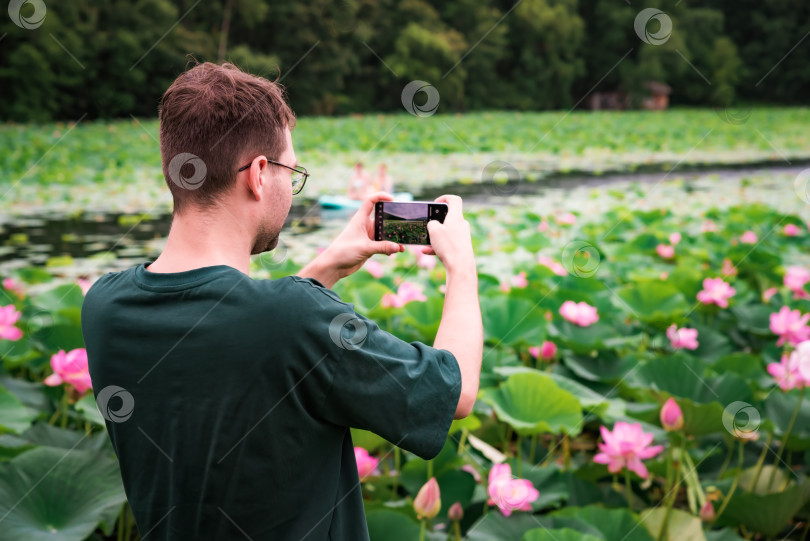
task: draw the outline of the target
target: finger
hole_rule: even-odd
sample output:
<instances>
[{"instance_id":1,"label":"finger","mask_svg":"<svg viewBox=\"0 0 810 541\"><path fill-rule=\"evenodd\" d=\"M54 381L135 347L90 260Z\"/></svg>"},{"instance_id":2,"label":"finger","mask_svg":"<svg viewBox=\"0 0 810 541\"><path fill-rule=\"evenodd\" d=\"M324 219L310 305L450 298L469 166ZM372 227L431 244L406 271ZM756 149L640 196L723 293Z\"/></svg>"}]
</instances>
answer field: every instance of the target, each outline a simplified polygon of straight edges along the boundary
<instances>
[{"instance_id":1,"label":"finger","mask_svg":"<svg viewBox=\"0 0 810 541\"><path fill-rule=\"evenodd\" d=\"M404 251L404 246L390 241L372 241L369 246L371 254L380 254L391 255L400 252Z\"/></svg>"},{"instance_id":2,"label":"finger","mask_svg":"<svg viewBox=\"0 0 810 541\"><path fill-rule=\"evenodd\" d=\"M366 197L363 201L360 208L355 216L360 216L364 218L372 214L375 204L380 201L393 201L393 195L386 192L377 192Z\"/></svg>"},{"instance_id":3,"label":"finger","mask_svg":"<svg viewBox=\"0 0 810 541\"><path fill-rule=\"evenodd\" d=\"M444 203L448 205L448 212L447 217L461 218L463 213L462 210L462 198L456 195L449 194L445 194L435 199L435 203L436 202Z\"/></svg>"},{"instance_id":4,"label":"finger","mask_svg":"<svg viewBox=\"0 0 810 541\"><path fill-rule=\"evenodd\" d=\"M424 246L422 249L422 253L426 255L436 255L432 247L433 246Z\"/></svg>"}]
</instances>

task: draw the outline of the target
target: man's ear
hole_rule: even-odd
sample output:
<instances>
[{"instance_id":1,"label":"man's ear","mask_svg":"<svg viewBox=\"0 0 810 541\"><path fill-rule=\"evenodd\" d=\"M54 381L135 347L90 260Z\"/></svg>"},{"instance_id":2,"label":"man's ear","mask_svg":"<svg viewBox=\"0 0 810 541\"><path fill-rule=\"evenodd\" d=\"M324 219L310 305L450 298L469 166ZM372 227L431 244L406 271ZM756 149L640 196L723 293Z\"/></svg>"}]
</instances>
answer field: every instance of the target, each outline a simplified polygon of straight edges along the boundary
<instances>
[{"instance_id":1,"label":"man's ear","mask_svg":"<svg viewBox=\"0 0 810 541\"><path fill-rule=\"evenodd\" d=\"M265 155L258 155L253 161L250 168L247 171L247 186L249 193L258 201L261 199L266 178L262 178L265 173L268 166L268 161Z\"/></svg>"}]
</instances>

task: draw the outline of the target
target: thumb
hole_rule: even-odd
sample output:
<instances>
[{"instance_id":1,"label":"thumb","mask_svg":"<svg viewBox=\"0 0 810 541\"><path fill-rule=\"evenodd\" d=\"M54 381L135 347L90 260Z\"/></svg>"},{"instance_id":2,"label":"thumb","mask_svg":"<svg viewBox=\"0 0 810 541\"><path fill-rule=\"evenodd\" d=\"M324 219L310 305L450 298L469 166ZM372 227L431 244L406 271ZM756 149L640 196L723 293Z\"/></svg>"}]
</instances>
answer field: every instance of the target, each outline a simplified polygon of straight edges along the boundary
<instances>
[{"instance_id":1,"label":"thumb","mask_svg":"<svg viewBox=\"0 0 810 541\"><path fill-rule=\"evenodd\" d=\"M382 254L389 255L403 251L404 251L404 247L401 245L394 242L388 241L372 241L370 246L372 254Z\"/></svg>"}]
</instances>

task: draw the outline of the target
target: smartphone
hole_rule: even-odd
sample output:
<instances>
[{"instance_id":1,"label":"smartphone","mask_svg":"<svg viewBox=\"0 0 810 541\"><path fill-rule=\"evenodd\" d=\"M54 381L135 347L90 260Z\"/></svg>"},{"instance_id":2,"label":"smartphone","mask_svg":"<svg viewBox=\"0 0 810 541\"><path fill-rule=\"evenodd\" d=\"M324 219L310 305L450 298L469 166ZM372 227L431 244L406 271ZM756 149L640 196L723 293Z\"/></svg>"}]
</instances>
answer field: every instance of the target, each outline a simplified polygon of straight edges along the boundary
<instances>
[{"instance_id":1,"label":"smartphone","mask_svg":"<svg viewBox=\"0 0 810 541\"><path fill-rule=\"evenodd\" d=\"M375 204L375 240L388 240L402 244L419 245L430 245L430 240L426 224L431 220L436 220L443 223L448 211L448 206L444 203L420 202L396 202L382 201Z\"/></svg>"}]
</instances>

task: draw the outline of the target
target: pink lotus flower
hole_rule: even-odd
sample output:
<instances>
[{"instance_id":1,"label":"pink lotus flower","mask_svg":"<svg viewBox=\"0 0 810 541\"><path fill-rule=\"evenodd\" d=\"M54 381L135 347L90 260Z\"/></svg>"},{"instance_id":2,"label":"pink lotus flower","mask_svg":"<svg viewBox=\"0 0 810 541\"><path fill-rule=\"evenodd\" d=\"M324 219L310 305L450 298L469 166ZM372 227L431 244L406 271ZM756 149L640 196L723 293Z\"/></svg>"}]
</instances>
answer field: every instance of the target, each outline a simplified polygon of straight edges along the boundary
<instances>
[{"instance_id":1,"label":"pink lotus flower","mask_svg":"<svg viewBox=\"0 0 810 541\"><path fill-rule=\"evenodd\" d=\"M540 349L540 356L545 360L550 360L554 358L557 352L557 348L556 344L550 341L544 341Z\"/></svg>"},{"instance_id":2,"label":"pink lotus flower","mask_svg":"<svg viewBox=\"0 0 810 541\"><path fill-rule=\"evenodd\" d=\"M676 401L670 397L665 403L660 412L660 420L665 430L670 431L677 431L682 429L684 425L684 419L682 411Z\"/></svg>"},{"instance_id":3,"label":"pink lotus flower","mask_svg":"<svg viewBox=\"0 0 810 541\"><path fill-rule=\"evenodd\" d=\"M436 256L432 255L424 254L422 251L422 246L410 245L405 248L415 255L417 259L417 266L426 269L431 270L435 267L437 260Z\"/></svg>"},{"instance_id":4,"label":"pink lotus flower","mask_svg":"<svg viewBox=\"0 0 810 541\"><path fill-rule=\"evenodd\" d=\"M440 489L435 477L432 477L426 484L422 486L414 500L413 505L418 518L423 519L432 519L437 515L441 507Z\"/></svg>"},{"instance_id":5,"label":"pink lotus flower","mask_svg":"<svg viewBox=\"0 0 810 541\"><path fill-rule=\"evenodd\" d=\"M539 232L544 232L549 230L549 225L546 219L547 218L543 218L537 228Z\"/></svg>"},{"instance_id":6,"label":"pink lotus flower","mask_svg":"<svg viewBox=\"0 0 810 541\"><path fill-rule=\"evenodd\" d=\"M673 246L678 244L682 239L682 235L678 232L674 232L669 235L669 240L670 242Z\"/></svg>"},{"instance_id":7,"label":"pink lotus flower","mask_svg":"<svg viewBox=\"0 0 810 541\"><path fill-rule=\"evenodd\" d=\"M732 297L737 291L721 278L706 278L703 282L703 288L697 295L697 300L704 304L716 304L722 308L728 308L728 299Z\"/></svg>"},{"instance_id":8,"label":"pink lotus flower","mask_svg":"<svg viewBox=\"0 0 810 541\"><path fill-rule=\"evenodd\" d=\"M675 254L675 250L674 246L664 244L660 244L656 246L656 251L659 256L665 259L669 259L673 258Z\"/></svg>"},{"instance_id":9,"label":"pink lotus flower","mask_svg":"<svg viewBox=\"0 0 810 541\"><path fill-rule=\"evenodd\" d=\"M526 288L528 285L528 283L525 272L521 272L511 278L511 286L518 288Z\"/></svg>"},{"instance_id":10,"label":"pink lotus flower","mask_svg":"<svg viewBox=\"0 0 810 541\"><path fill-rule=\"evenodd\" d=\"M417 256L417 266L426 269L431 270L436 267L437 261L437 257L434 255L425 254L420 252Z\"/></svg>"},{"instance_id":11,"label":"pink lotus flower","mask_svg":"<svg viewBox=\"0 0 810 541\"><path fill-rule=\"evenodd\" d=\"M369 455L368 451L361 447L354 447L354 452L359 476L361 480L368 476L373 474L378 465L379 460Z\"/></svg>"},{"instance_id":12,"label":"pink lotus flower","mask_svg":"<svg viewBox=\"0 0 810 541\"><path fill-rule=\"evenodd\" d=\"M673 349L686 349L693 350L697 349L699 344L697 340L698 331L696 329L686 328L678 328L676 324L673 324L667 329L666 334L670 341Z\"/></svg>"},{"instance_id":13,"label":"pink lotus flower","mask_svg":"<svg viewBox=\"0 0 810 541\"><path fill-rule=\"evenodd\" d=\"M784 280L784 285L793 292L795 298L806 298L810 297L804 289L805 285L810 279L810 270L804 267L798 266L791 266L786 269Z\"/></svg>"},{"instance_id":14,"label":"pink lotus flower","mask_svg":"<svg viewBox=\"0 0 810 541\"><path fill-rule=\"evenodd\" d=\"M790 224L786 224L783 229L783 234L787 236L791 236L791 237L799 235L801 231L799 227L792 223Z\"/></svg>"},{"instance_id":15,"label":"pink lotus flower","mask_svg":"<svg viewBox=\"0 0 810 541\"><path fill-rule=\"evenodd\" d=\"M798 344L795 349L791 354L791 358L796 370L802 379L804 386L810 387L810 341L805 341Z\"/></svg>"},{"instance_id":16,"label":"pink lotus flower","mask_svg":"<svg viewBox=\"0 0 810 541\"><path fill-rule=\"evenodd\" d=\"M83 278L77 278L76 282L77 284L80 288L84 296L85 295L86 295L89 290L92 286L93 282L87 279Z\"/></svg>"},{"instance_id":17,"label":"pink lotus flower","mask_svg":"<svg viewBox=\"0 0 810 541\"><path fill-rule=\"evenodd\" d=\"M452 521L456 522L460 521L463 517L463 509L460 502L456 502L448 509L448 519Z\"/></svg>"},{"instance_id":18,"label":"pink lotus flower","mask_svg":"<svg viewBox=\"0 0 810 541\"><path fill-rule=\"evenodd\" d=\"M565 213L560 216L555 218L557 223L561 225L572 225L576 223L576 216L571 213Z\"/></svg>"},{"instance_id":19,"label":"pink lotus flower","mask_svg":"<svg viewBox=\"0 0 810 541\"><path fill-rule=\"evenodd\" d=\"M723 261L722 266L721 273L723 277L732 277L737 276L738 272L736 268L733 264L730 259L726 258Z\"/></svg>"},{"instance_id":20,"label":"pink lotus flower","mask_svg":"<svg viewBox=\"0 0 810 541\"><path fill-rule=\"evenodd\" d=\"M778 289L775 287L774 287L766 289L767 290L763 291L762 296L763 302L767 304L773 296L777 293L778 293Z\"/></svg>"},{"instance_id":21,"label":"pink lotus flower","mask_svg":"<svg viewBox=\"0 0 810 541\"><path fill-rule=\"evenodd\" d=\"M715 511L713 505L711 501L707 499L701 508L699 514L700 517L703 522L713 522L716 517Z\"/></svg>"},{"instance_id":22,"label":"pink lotus flower","mask_svg":"<svg viewBox=\"0 0 810 541\"><path fill-rule=\"evenodd\" d=\"M799 356L794 356L795 351L793 355L783 354L780 363L770 363L766 366L768 372L783 391L787 392L795 388L801 389L808 383L799 370Z\"/></svg>"},{"instance_id":23,"label":"pink lotus flower","mask_svg":"<svg viewBox=\"0 0 810 541\"><path fill-rule=\"evenodd\" d=\"M553 342L549 341L544 341L541 346L533 346L528 348L529 352L533 358L537 359L542 357L543 360L550 360L554 358L556 354L557 350L557 346Z\"/></svg>"},{"instance_id":24,"label":"pink lotus flower","mask_svg":"<svg viewBox=\"0 0 810 541\"><path fill-rule=\"evenodd\" d=\"M705 233L708 232L716 232L718 229L714 221L710 219L706 219L701 225L701 229L700 227L701 232Z\"/></svg>"},{"instance_id":25,"label":"pink lotus flower","mask_svg":"<svg viewBox=\"0 0 810 541\"><path fill-rule=\"evenodd\" d=\"M542 255L538 255L538 263L551 269L556 275L561 276L565 276L568 274L566 270L561 263L555 261L550 257Z\"/></svg>"},{"instance_id":26,"label":"pink lotus flower","mask_svg":"<svg viewBox=\"0 0 810 541\"><path fill-rule=\"evenodd\" d=\"M525 479L512 479L511 466L507 463L493 465L490 471L488 481L488 504L497 506L504 516L510 516L515 510L531 511L531 503L539 497L539 493L530 481Z\"/></svg>"},{"instance_id":27,"label":"pink lotus flower","mask_svg":"<svg viewBox=\"0 0 810 541\"><path fill-rule=\"evenodd\" d=\"M754 244L758 242L758 236L754 232L749 230L743 233L740 237L740 242L744 244Z\"/></svg>"},{"instance_id":28,"label":"pink lotus flower","mask_svg":"<svg viewBox=\"0 0 810 541\"><path fill-rule=\"evenodd\" d=\"M663 449L662 445L649 446L653 439L653 434L644 433L639 423L630 424L620 421L615 423L613 431L609 431L604 425L600 429L604 443L599 444L600 453L594 455L594 462L608 465L609 472L617 473L626 468L636 473L642 478L647 479L648 472L642 460L651 458L659 454Z\"/></svg>"},{"instance_id":29,"label":"pink lotus flower","mask_svg":"<svg viewBox=\"0 0 810 541\"><path fill-rule=\"evenodd\" d=\"M368 272L375 278L380 279L384 274L384 267L380 262L370 259L362 267Z\"/></svg>"},{"instance_id":30,"label":"pink lotus flower","mask_svg":"<svg viewBox=\"0 0 810 541\"><path fill-rule=\"evenodd\" d=\"M408 303L414 301L426 301L427 299L423 293L423 289L421 285L405 281L400 284L396 294L388 293L383 296L381 303L383 307L389 308L393 307L398 308L402 307Z\"/></svg>"},{"instance_id":31,"label":"pink lotus flower","mask_svg":"<svg viewBox=\"0 0 810 541\"><path fill-rule=\"evenodd\" d=\"M669 273L666 271L662 271L662 272L659 276L660 280L664 281L668 279Z\"/></svg>"},{"instance_id":32,"label":"pink lotus flower","mask_svg":"<svg viewBox=\"0 0 810 541\"><path fill-rule=\"evenodd\" d=\"M21 298L25 297L25 290L22 284L11 277L6 277L8 278L3 279L2 284L3 288L8 291L13 293L17 296Z\"/></svg>"},{"instance_id":33,"label":"pink lotus flower","mask_svg":"<svg viewBox=\"0 0 810 541\"><path fill-rule=\"evenodd\" d=\"M596 323L599 319L596 308L584 302L576 303L570 300L564 302L559 311L563 318L574 324L584 327L590 326L591 324Z\"/></svg>"},{"instance_id":34,"label":"pink lotus flower","mask_svg":"<svg viewBox=\"0 0 810 541\"><path fill-rule=\"evenodd\" d=\"M770 314L770 330L780 338L777 343L777 347L787 342L795 345L806 340L810 339L810 327L807 325L810 320L810 313L802 315L799 310L792 310L787 306L783 306L779 312Z\"/></svg>"},{"instance_id":35,"label":"pink lotus flower","mask_svg":"<svg viewBox=\"0 0 810 541\"><path fill-rule=\"evenodd\" d=\"M15 341L20 339L23 335L22 331L14 325L20 318L22 314L16 310L14 305L8 305L6 306L0 307L0 340L6 340Z\"/></svg>"},{"instance_id":36,"label":"pink lotus flower","mask_svg":"<svg viewBox=\"0 0 810 541\"><path fill-rule=\"evenodd\" d=\"M87 390L93 388L88 369L88 362L87 353L84 348L78 348L66 353L63 349L52 356L50 362L54 373L44 380L44 384L50 386L57 386L63 384L73 385L80 395Z\"/></svg>"}]
</instances>

